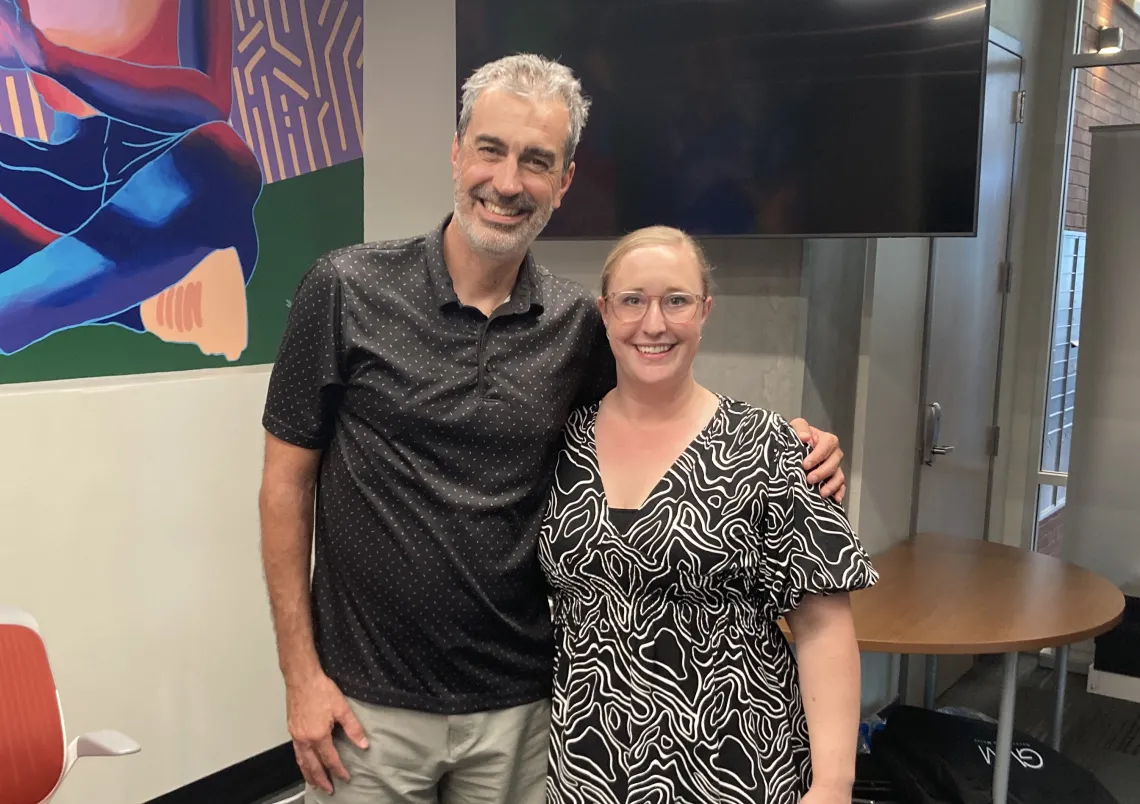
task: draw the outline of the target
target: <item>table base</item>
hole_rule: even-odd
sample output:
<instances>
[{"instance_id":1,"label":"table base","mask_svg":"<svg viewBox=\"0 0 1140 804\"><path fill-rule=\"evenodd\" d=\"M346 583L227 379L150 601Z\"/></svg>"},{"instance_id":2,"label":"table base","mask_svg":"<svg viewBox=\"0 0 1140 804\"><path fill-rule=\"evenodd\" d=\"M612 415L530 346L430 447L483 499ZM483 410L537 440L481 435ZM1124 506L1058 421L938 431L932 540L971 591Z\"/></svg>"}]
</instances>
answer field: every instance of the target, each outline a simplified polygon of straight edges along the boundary
<instances>
[{"instance_id":1,"label":"table base","mask_svg":"<svg viewBox=\"0 0 1140 804\"><path fill-rule=\"evenodd\" d=\"M1018 674L1019 652L1003 653L1003 672L993 773L992 792L993 804L1007 804L1010 766L1011 762ZM1069 645L1063 645L1056 649L1054 672L1056 689L1050 744L1053 749L1059 751L1061 747L1069 652ZM925 661L924 707L930 709L935 707L938 660L937 656L927 654ZM898 700L905 705L909 670L909 655L900 655Z\"/></svg>"}]
</instances>

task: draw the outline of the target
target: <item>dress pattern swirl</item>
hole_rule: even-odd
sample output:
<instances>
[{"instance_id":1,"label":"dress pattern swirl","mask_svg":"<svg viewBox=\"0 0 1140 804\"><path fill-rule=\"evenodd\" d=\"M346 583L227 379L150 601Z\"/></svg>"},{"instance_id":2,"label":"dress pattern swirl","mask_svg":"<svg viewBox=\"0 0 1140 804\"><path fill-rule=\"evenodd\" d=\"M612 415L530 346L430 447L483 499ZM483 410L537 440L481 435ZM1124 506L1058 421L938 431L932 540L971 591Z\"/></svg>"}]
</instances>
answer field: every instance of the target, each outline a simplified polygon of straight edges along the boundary
<instances>
[{"instance_id":1,"label":"dress pattern swirl","mask_svg":"<svg viewBox=\"0 0 1140 804\"><path fill-rule=\"evenodd\" d=\"M793 654L776 621L808 595L858 590L874 584L877 574L839 506L808 485L801 464L807 450L783 417L722 396L716 414L654 487L627 531L617 527L606 502L593 438L598 404L575 411L568 423L539 542L539 559L551 587L556 650L548 801L554 804L793 804L809 788L811 773L808 733Z\"/></svg>"}]
</instances>

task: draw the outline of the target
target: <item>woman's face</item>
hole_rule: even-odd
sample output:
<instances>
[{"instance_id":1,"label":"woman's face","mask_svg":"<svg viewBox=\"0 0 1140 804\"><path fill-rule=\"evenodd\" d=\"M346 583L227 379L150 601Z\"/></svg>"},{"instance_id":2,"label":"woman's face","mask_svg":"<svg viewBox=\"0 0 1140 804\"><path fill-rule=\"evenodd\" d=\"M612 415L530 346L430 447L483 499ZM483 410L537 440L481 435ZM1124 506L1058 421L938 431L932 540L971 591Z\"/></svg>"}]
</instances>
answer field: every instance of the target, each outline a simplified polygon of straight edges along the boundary
<instances>
[{"instance_id":1,"label":"woman's face","mask_svg":"<svg viewBox=\"0 0 1140 804\"><path fill-rule=\"evenodd\" d=\"M700 265L689 249L682 246L651 245L638 248L626 254L614 268L604 295L598 301L620 377L625 381L655 384L678 380L689 373L697 352L702 328L711 307L711 298L704 298Z\"/></svg>"}]
</instances>

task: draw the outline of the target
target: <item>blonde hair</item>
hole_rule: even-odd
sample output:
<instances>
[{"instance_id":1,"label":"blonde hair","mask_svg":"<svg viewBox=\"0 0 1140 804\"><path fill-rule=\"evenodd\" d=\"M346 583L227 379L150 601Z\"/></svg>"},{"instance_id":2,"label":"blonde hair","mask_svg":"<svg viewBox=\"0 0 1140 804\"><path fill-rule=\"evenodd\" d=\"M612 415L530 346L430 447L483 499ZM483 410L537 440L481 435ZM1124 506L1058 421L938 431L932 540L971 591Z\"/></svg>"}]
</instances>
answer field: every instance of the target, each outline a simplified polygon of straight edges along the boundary
<instances>
[{"instance_id":1,"label":"blonde hair","mask_svg":"<svg viewBox=\"0 0 1140 804\"><path fill-rule=\"evenodd\" d=\"M610 280L619 263L630 253L642 248L657 246L678 247L688 249L699 265L701 279L702 295L709 296L712 286L711 274L712 268L703 250L693 237L681 230L673 227L656 225L634 230L623 237L613 246L604 263L601 273L601 295L606 295Z\"/></svg>"}]
</instances>

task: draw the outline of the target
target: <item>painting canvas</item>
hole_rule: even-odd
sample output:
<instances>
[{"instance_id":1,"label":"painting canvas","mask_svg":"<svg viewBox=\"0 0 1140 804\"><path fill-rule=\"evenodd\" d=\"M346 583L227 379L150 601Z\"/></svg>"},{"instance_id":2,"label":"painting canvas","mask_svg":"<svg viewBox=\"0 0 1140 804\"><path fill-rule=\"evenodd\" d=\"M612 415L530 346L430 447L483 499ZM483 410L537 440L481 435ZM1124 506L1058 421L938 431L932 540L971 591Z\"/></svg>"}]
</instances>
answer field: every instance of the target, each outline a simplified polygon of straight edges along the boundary
<instances>
[{"instance_id":1,"label":"painting canvas","mask_svg":"<svg viewBox=\"0 0 1140 804\"><path fill-rule=\"evenodd\" d=\"M363 237L363 0L0 0L0 383L266 363L273 361L296 283L319 254Z\"/></svg>"}]
</instances>

